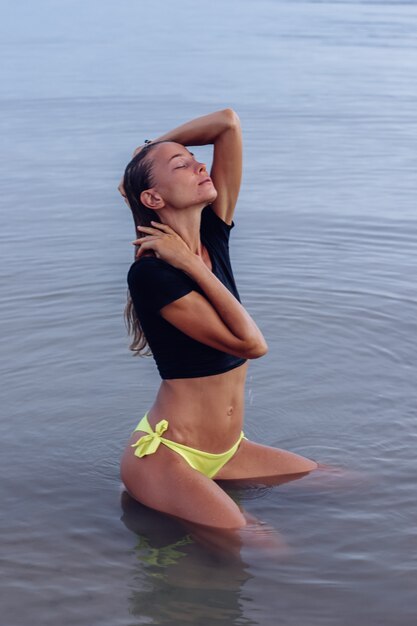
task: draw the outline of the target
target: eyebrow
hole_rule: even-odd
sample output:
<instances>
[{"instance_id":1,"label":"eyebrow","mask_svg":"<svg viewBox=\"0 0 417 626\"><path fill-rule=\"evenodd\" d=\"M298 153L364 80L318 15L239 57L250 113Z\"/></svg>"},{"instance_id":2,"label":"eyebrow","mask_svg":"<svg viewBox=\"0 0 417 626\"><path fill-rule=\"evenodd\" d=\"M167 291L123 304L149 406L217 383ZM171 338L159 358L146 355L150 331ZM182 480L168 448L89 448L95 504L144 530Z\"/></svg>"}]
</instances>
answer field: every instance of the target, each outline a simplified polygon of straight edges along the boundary
<instances>
[{"instance_id":1,"label":"eyebrow","mask_svg":"<svg viewBox=\"0 0 417 626\"><path fill-rule=\"evenodd\" d=\"M168 163L174 158L177 157L181 156L182 157L187 156L186 154L182 153L178 153L169 158ZM194 153L187 151L188 154L192 156L194 156Z\"/></svg>"}]
</instances>

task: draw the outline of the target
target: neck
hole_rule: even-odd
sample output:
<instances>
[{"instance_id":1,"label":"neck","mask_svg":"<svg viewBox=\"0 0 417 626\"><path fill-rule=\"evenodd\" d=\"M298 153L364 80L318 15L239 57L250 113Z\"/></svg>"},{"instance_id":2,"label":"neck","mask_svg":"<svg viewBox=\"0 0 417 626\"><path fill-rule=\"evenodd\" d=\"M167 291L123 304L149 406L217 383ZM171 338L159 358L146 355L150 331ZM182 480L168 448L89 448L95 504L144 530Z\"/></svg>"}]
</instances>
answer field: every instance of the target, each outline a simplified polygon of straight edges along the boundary
<instances>
[{"instance_id":1,"label":"neck","mask_svg":"<svg viewBox=\"0 0 417 626\"><path fill-rule=\"evenodd\" d=\"M185 242L193 253L202 256L202 246L200 236L200 231L202 207L193 208L179 209L172 210L162 208L158 212L161 222L170 226Z\"/></svg>"}]
</instances>

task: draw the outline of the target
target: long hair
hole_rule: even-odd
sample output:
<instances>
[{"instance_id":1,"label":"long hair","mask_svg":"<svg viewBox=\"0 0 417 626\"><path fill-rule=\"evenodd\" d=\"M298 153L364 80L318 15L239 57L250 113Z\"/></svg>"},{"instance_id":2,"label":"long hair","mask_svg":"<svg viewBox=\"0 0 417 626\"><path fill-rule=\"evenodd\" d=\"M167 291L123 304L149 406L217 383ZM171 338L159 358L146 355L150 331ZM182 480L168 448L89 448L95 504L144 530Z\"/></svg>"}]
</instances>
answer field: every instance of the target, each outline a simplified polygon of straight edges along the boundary
<instances>
[{"instance_id":1,"label":"long hair","mask_svg":"<svg viewBox=\"0 0 417 626\"><path fill-rule=\"evenodd\" d=\"M127 165L124 173L123 186L127 201L132 212L135 228L135 236L138 237L138 233L137 226L151 226L151 220L156 221L160 221L157 212L143 205L140 199L141 192L155 185L152 175L152 170L153 162L151 158L147 158L154 146L164 142L161 141L150 144L146 144L132 159ZM144 333L136 314L129 289L127 290L127 302L124 311L124 318L128 333L133 337L129 349L134 352L134 356L148 356L151 352Z\"/></svg>"}]
</instances>

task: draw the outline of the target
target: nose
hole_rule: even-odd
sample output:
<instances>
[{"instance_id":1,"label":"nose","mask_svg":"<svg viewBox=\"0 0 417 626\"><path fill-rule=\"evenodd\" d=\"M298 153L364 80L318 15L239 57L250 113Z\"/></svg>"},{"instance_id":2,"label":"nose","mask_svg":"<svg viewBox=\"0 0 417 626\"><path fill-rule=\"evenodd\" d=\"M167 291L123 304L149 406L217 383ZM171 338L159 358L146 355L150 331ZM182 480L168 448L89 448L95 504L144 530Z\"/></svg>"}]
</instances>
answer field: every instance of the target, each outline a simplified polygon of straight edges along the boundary
<instances>
[{"instance_id":1,"label":"nose","mask_svg":"<svg viewBox=\"0 0 417 626\"><path fill-rule=\"evenodd\" d=\"M206 170L206 164L204 163L198 163L197 169L199 173Z\"/></svg>"}]
</instances>

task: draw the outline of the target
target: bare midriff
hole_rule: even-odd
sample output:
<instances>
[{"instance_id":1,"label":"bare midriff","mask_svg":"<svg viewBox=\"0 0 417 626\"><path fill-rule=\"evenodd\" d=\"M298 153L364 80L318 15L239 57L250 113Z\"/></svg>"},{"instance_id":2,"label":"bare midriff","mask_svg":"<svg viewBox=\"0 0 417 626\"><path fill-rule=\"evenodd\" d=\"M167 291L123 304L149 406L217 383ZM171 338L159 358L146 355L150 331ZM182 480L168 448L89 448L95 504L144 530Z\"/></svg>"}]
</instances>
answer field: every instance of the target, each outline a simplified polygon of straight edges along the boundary
<instances>
[{"instance_id":1,"label":"bare midriff","mask_svg":"<svg viewBox=\"0 0 417 626\"><path fill-rule=\"evenodd\" d=\"M211 453L221 453L232 447L237 440L242 429L244 413L244 392L248 362L225 373L195 378L162 380L156 399L148 411L148 419L152 428L162 419L168 420L169 428L163 436L174 441Z\"/></svg>"}]
</instances>

